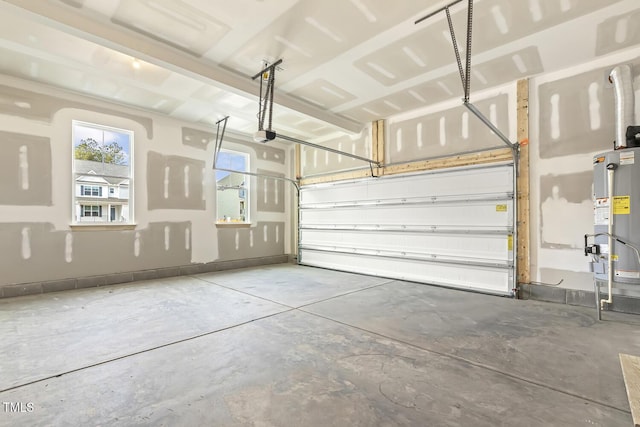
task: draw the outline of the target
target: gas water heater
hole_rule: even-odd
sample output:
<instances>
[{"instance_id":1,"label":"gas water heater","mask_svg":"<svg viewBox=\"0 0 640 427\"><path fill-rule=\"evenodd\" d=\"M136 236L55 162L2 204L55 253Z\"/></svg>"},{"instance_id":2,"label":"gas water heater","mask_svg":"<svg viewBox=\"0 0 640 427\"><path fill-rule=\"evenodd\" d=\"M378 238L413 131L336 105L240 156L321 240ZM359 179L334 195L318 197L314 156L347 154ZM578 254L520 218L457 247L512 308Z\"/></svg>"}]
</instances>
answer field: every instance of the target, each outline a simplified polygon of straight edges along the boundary
<instances>
[{"instance_id":1,"label":"gas water heater","mask_svg":"<svg viewBox=\"0 0 640 427\"><path fill-rule=\"evenodd\" d=\"M634 94L632 83L631 68L627 65L622 65L613 69L609 78L614 85L616 116L616 140L614 144L614 150L596 155L593 159L594 173L593 177L594 233L585 235L585 255L592 255L590 266L593 273L599 314L605 305L613 302L612 290L617 284L632 285L640 285L640 254L638 250L640 246L640 127L628 125L634 121ZM608 299L599 299L600 286L606 283L608 288ZM591 245L589 237L593 237Z\"/></svg>"}]
</instances>

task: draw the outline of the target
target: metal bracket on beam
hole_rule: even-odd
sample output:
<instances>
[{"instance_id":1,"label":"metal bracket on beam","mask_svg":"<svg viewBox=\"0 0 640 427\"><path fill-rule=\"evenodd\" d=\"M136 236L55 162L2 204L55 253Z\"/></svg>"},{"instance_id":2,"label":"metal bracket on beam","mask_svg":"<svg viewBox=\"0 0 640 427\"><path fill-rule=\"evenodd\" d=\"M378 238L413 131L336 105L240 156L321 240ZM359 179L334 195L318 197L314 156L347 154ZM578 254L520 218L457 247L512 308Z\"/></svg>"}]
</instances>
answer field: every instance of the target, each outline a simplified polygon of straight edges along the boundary
<instances>
[{"instance_id":1,"label":"metal bracket on beam","mask_svg":"<svg viewBox=\"0 0 640 427\"><path fill-rule=\"evenodd\" d=\"M216 123L217 128L214 152L213 164L215 168L217 161L218 155L220 151L222 144L226 127L227 122L230 116L227 116L222 119L218 120ZM222 131L220 128L222 123Z\"/></svg>"},{"instance_id":2,"label":"metal bracket on beam","mask_svg":"<svg viewBox=\"0 0 640 427\"><path fill-rule=\"evenodd\" d=\"M414 24L418 24L425 20L430 18L436 15L454 5L463 1L464 0L456 0L439 9L434 11L427 15L415 21Z\"/></svg>"},{"instance_id":3,"label":"metal bracket on beam","mask_svg":"<svg viewBox=\"0 0 640 427\"><path fill-rule=\"evenodd\" d=\"M517 144L510 141L499 129L470 102L464 102L464 106L468 109L498 136L507 146L512 147L516 146Z\"/></svg>"},{"instance_id":4,"label":"metal bracket on beam","mask_svg":"<svg viewBox=\"0 0 640 427\"><path fill-rule=\"evenodd\" d=\"M263 73L272 71L284 61L280 59L275 62L266 66L264 69L252 76L252 80L256 79L263 74Z\"/></svg>"}]
</instances>

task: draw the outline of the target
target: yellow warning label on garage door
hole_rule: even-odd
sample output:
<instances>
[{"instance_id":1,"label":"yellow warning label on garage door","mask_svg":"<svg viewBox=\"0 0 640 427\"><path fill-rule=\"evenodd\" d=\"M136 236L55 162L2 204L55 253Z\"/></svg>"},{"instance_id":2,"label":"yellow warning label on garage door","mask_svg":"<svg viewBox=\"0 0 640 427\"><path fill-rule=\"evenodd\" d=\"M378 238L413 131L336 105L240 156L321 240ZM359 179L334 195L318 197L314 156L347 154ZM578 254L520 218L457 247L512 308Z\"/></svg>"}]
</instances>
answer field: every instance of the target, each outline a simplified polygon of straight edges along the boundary
<instances>
[{"instance_id":1,"label":"yellow warning label on garage door","mask_svg":"<svg viewBox=\"0 0 640 427\"><path fill-rule=\"evenodd\" d=\"M500 204L496 205L496 212L507 212L507 205L505 204Z\"/></svg>"},{"instance_id":2,"label":"yellow warning label on garage door","mask_svg":"<svg viewBox=\"0 0 640 427\"><path fill-rule=\"evenodd\" d=\"M617 215L626 215L630 214L630 196L613 196L613 213Z\"/></svg>"},{"instance_id":3,"label":"yellow warning label on garage door","mask_svg":"<svg viewBox=\"0 0 640 427\"><path fill-rule=\"evenodd\" d=\"M513 251L513 235L508 235L508 251Z\"/></svg>"}]
</instances>

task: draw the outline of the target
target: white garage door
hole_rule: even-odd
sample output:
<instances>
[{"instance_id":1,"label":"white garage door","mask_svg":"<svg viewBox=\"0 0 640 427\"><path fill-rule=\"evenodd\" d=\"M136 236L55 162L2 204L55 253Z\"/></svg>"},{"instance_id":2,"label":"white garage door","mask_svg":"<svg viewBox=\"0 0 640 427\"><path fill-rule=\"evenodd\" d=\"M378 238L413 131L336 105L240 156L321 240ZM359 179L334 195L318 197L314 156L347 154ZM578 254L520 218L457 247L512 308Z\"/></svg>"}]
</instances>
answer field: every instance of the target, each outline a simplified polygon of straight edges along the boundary
<instances>
[{"instance_id":1,"label":"white garage door","mask_svg":"<svg viewBox=\"0 0 640 427\"><path fill-rule=\"evenodd\" d=\"M300 191L300 264L467 289L497 294L510 295L514 286L513 238L514 228L513 165L494 166L367 179L355 181L305 186Z\"/></svg>"}]
</instances>

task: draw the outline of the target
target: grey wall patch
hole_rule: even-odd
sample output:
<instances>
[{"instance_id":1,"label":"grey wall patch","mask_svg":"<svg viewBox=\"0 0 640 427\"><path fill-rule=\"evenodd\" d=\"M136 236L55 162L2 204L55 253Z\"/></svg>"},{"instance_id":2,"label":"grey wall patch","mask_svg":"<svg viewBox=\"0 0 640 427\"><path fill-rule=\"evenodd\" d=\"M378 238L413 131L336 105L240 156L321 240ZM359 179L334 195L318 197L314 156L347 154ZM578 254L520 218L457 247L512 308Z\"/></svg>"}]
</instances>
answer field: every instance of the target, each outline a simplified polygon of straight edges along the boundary
<instances>
[{"instance_id":1,"label":"grey wall patch","mask_svg":"<svg viewBox=\"0 0 640 427\"><path fill-rule=\"evenodd\" d=\"M205 162L178 156L168 156L155 152L149 152L147 156L147 196L149 210L162 209L172 209L205 210L205 203L203 196L203 173L205 166Z\"/></svg>"},{"instance_id":2,"label":"grey wall patch","mask_svg":"<svg viewBox=\"0 0 640 427\"><path fill-rule=\"evenodd\" d=\"M211 142L215 142L216 135L213 133L203 131L196 129L186 127L182 127L182 143L186 145L204 150L206 150Z\"/></svg>"},{"instance_id":3,"label":"grey wall patch","mask_svg":"<svg viewBox=\"0 0 640 427\"><path fill-rule=\"evenodd\" d=\"M598 25L596 47L596 55L599 56L609 54L615 51L640 44L640 29L634 24L640 21L640 8L632 12L608 18Z\"/></svg>"},{"instance_id":4,"label":"grey wall patch","mask_svg":"<svg viewBox=\"0 0 640 427\"><path fill-rule=\"evenodd\" d=\"M615 136L615 113L613 88L607 81L608 72L615 67L602 68L541 85L539 89L540 128L539 141L540 158L550 158L612 149Z\"/></svg>"},{"instance_id":5,"label":"grey wall patch","mask_svg":"<svg viewBox=\"0 0 640 427\"><path fill-rule=\"evenodd\" d=\"M506 146L490 129L464 107L460 106L451 109L417 118L390 124L388 142L386 146L386 157L388 163L400 163L485 149ZM508 96L504 94L496 97L478 102L474 104L486 117L504 133L508 134L509 113L508 106Z\"/></svg>"},{"instance_id":6,"label":"grey wall patch","mask_svg":"<svg viewBox=\"0 0 640 427\"><path fill-rule=\"evenodd\" d=\"M370 167L367 162L324 150L304 146L301 152L301 168L303 176L307 176L351 170ZM371 139L366 131L354 139L348 136L344 136L330 141L324 142L323 146L366 158L371 158Z\"/></svg>"},{"instance_id":7,"label":"grey wall patch","mask_svg":"<svg viewBox=\"0 0 640 427\"><path fill-rule=\"evenodd\" d=\"M285 162L285 151L281 149L272 147L263 144L257 147L253 147L255 150L257 158L263 160L284 164Z\"/></svg>"},{"instance_id":8,"label":"grey wall patch","mask_svg":"<svg viewBox=\"0 0 640 427\"><path fill-rule=\"evenodd\" d=\"M191 222L163 222L150 224L148 228L139 230L113 231L56 231L51 223L0 223L0 251L3 255L0 259L0 285L23 283L107 274L184 265L191 263L191 249L185 245L185 236L190 234Z\"/></svg>"},{"instance_id":9,"label":"grey wall patch","mask_svg":"<svg viewBox=\"0 0 640 427\"><path fill-rule=\"evenodd\" d=\"M286 183L282 180L271 179L264 177L257 177L257 208L258 212L285 212L285 191L290 191L291 184ZM281 177L284 178L284 174L267 170L257 169L258 174Z\"/></svg>"},{"instance_id":10,"label":"grey wall patch","mask_svg":"<svg viewBox=\"0 0 640 427\"><path fill-rule=\"evenodd\" d=\"M52 171L51 146L49 138L0 131L0 145L2 149L2 156L0 156L0 205L31 205L50 206L52 202Z\"/></svg>"},{"instance_id":11,"label":"grey wall patch","mask_svg":"<svg viewBox=\"0 0 640 427\"><path fill-rule=\"evenodd\" d=\"M225 136L224 140L228 141L246 146L255 151L257 159L275 162L281 164L285 164L285 151L282 149L271 147L266 144L260 144L253 142L249 142L236 136L227 134ZM224 142L223 140L222 147L225 148Z\"/></svg>"},{"instance_id":12,"label":"grey wall patch","mask_svg":"<svg viewBox=\"0 0 640 427\"><path fill-rule=\"evenodd\" d=\"M397 114L399 110L411 110L457 97L463 97L464 93L460 79L459 73L455 72L420 84L403 91L370 102L346 111L348 115L363 121L373 121L379 118ZM472 71L472 91L480 90L514 81L534 74L538 74L544 71L538 47L531 46L482 63L474 64Z\"/></svg>"},{"instance_id":13,"label":"grey wall patch","mask_svg":"<svg viewBox=\"0 0 640 427\"><path fill-rule=\"evenodd\" d=\"M592 186L593 175L591 171L564 175L546 175L540 177L541 247L548 248L582 248L584 243L583 235L593 232L593 217Z\"/></svg>"},{"instance_id":14,"label":"grey wall patch","mask_svg":"<svg viewBox=\"0 0 640 427\"><path fill-rule=\"evenodd\" d=\"M149 118L135 115L127 114L117 110L95 106L45 95L8 86L0 85L0 114L5 114L50 122L56 112L64 108L73 108L102 113L114 116L121 117L135 121L142 125L146 130L148 139L153 139L153 131L152 120Z\"/></svg>"},{"instance_id":15,"label":"grey wall patch","mask_svg":"<svg viewBox=\"0 0 640 427\"><path fill-rule=\"evenodd\" d=\"M352 100L357 99L355 95L324 79L317 79L291 92L291 94L300 98L311 102L328 109L337 107Z\"/></svg>"},{"instance_id":16,"label":"grey wall patch","mask_svg":"<svg viewBox=\"0 0 640 427\"><path fill-rule=\"evenodd\" d=\"M231 260L249 258L254 258L284 254L284 234L285 222L258 222L256 226L250 228L222 227L218 227L219 256L219 260Z\"/></svg>"},{"instance_id":17,"label":"grey wall patch","mask_svg":"<svg viewBox=\"0 0 640 427\"><path fill-rule=\"evenodd\" d=\"M603 8L622 0L615 0L604 2L600 0L586 0L540 1L544 6L538 7L540 16L532 16L534 6L529 6L530 2L508 2L500 0L484 0L481 7L474 8L474 28L481 29L473 33L473 53L477 55L497 47L509 44L546 29ZM430 26L424 23L408 36L389 44L383 44L381 48L355 61L353 66L385 86L391 86L421 75L426 68L431 70L446 66L455 60L446 19L434 20ZM453 25L457 30L458 43L464 44L464 34L461 30L466 28L467 12L466 8L460 8L452 12ZM496 22L505 22L502 26Z\"/></svg>"}]
</instances>

